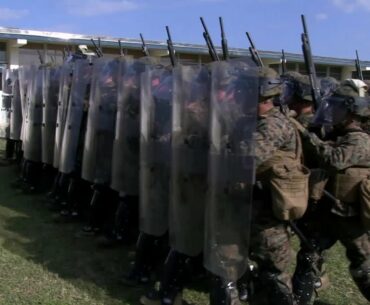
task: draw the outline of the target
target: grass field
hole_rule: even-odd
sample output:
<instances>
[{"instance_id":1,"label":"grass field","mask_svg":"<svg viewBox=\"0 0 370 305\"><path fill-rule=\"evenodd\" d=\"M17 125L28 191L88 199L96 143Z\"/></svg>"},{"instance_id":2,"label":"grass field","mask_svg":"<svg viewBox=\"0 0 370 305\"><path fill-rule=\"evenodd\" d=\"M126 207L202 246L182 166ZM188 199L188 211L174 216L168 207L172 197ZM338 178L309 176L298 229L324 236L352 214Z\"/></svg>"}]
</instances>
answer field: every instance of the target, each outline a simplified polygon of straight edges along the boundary
<instances>
[{"instance_id":1,"label":"grass field","mask_svg":"<svg viewBox=\"0 0 370 305\"><path fill-rule=\"evenodd\" d=\"M31 196L20 193L9 187L9 183L16 178L16 168L12 166L0 166L0 305L7 305L99 305L138 304L138 298L145 290L125 287L118 282L124 271L128 269L129 262L133 255L132 249L122 248L101 250L96 245L96 241L92 238L79 238L75 236L82 225L74 224L57 224L52 221L52 214L46 208L42 202L43 196L39 195ZM367 303L358 293L347 271L347 263L344 258L343 249L338 245L330 252L328 267L332 286L320 295L317 305L363 305ZM190 289L185 292L188 303L199 304L207 304L207 293L198 289Z\"/></svg>"}]
</instances>

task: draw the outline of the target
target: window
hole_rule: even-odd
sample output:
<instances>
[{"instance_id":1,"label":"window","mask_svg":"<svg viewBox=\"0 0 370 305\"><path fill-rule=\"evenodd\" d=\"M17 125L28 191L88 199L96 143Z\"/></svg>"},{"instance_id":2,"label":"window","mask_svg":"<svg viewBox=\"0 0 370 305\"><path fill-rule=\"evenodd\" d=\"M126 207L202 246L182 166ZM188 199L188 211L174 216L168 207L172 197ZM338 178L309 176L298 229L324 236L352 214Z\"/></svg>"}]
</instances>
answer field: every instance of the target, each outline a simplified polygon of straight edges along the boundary
<instances>
[{"instance_id":1,"label":"window","mask_svg":"<svg viewBox=\"0 0 370 305\"><path fill-rule=\"evenodd\" d=\"M40 64L39 53L38 55L37 49L20 48L19 51L19 65L30 65L34 64L36 65Z\"/></svg>"},{"instance_id":2,"label":"window","mask_svg":"<svg viewBox=\"0 0 370 305\"><path fill-rule=\"evenodd\" d=\"M328 76L327 75L327 66L321 65L315 65L316 71L316 76L320 78Z\"/></svg>"},{"instance_id":3,"label":"window","mask_svg":"<svg viewBox=\"0 0 370 305\"><path fill-rule=\"evenodd\" d=\"M6 43L4 42L0 42L0 63L7 63L7 58L6 49L7 51Z\"/></svg>"},{"instance_id":4,"label":"window","mask_svg":"<svg viewBox=\"0 0 370 305\"><path fill-rule=\"evenodd\" d=\"M330 69L329 76L333 77L338 80L341 80L342 70L342 68L341 67L337 67L334 66L330 67Z\"/></svg>"}]
</instances>

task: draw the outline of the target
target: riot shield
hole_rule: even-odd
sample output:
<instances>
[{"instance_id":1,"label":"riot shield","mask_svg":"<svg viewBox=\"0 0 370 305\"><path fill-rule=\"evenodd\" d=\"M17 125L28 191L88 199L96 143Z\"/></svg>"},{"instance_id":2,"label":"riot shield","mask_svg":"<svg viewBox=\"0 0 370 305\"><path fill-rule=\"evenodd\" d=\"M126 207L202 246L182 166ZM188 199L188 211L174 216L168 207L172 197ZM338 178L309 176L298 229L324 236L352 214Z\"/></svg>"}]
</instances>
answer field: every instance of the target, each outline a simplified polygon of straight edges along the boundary
<instances>
[{"instance_id":1,"label":"riot shield","mask_svg":"<svg viewBox=\"0 0 370 305\"><path fill-rule=\"evenodd\" d=\"M43 111L42 134L42 162L46 164L53 165L54 155L55 133L57 116L58 104L58 93L59 87L60 67L45 67L43 75Z\"/></svg>"},{"instance_id":2,"label":"riot shield","mask_svg":"<svg viewBox=\"0 0 370 305\"><path fill-rule=\"evenodd\" d=\"M211 88L210 127L209 133L210 145L208 160L208 189L205 216L205 234L204 263L206 268L213 273L229 281L236 281L246 272L249 243L252 187L254 183L253 133L256 127L258 94L258 82L257 71L246 63L239 60L225 62L218 62L211 65L212 84Z\"/></svg>"},{"instance_id":3,"label":"riot shield","mask_svg":"<svg viewBox=\"0 0 370 305\"><path fill-rule=\"evenodd\" d=\"M41 137L42 115L42 95L43 67L32 66L30 72L32 77L28 86L27 91L27 105L25 123L25 133L23 141L24 154L24 158L31 161L36 162L41 162Z\"/></svg>"},{"instance_id":4,"label":"riot shield","mask_svg":"<svg viewBox=\"0 0 370 305\"><path fill-rule=\"evenodd\" d=\"M89 104L89 108L86 133L84 146L82 168L82 178L93 183L102 184L110 184L111 178L112 157L115 128L115 124L117 103L117 72L119 61L115 59L108 59L101 58L94 61Z\"/></svg>"},{"instance_id":5,"label":"riot shield","mask_svg":"<svg viewBox=\"0 0 370 305\"><path fill-rule=\"evenodd\" d=\"M69 96L71 87L72 75L72 67L73 69L72 63L64 63L61 68L59 82L57 118L56 121L55 138L54 151L53 164L54 168L59 168L59 164L61 156L61 150L65 125L66 121L68 105Z\"/></svg>"},{"instance_id":6,"label":"riot shield","mask_svg":"<svg viewBox=\"0 0 370 305\"><path fill-rule=\"evenodd\" d=\"M21 102L22 116L21 138L21 140L24 140L26 123L27 111L27 100L28 88L30 83L32 79L32 72L33 70L31 66L21 66L18 70L19 84L20 98Z\"/></svg>"},{"instance_id":7,"label":"riot shield","mask_svg":"<svg viewBox=\"0 0 370 305\"><path fill-rule=\"evenodd\" d=\"M83 140L81 132L81 125L84 111L86 111L88 106L88 96L90 87L92 71L92 67L87 60L79 60L75 62L74 69L70 91L67 111L65 121L65 127L62 135L62 139L60 151L59 171L66 174L70 174L76 169L77 155L78 148Z\"/></svg>"},{"instance_id":8,"label":"riot shield","mask_svg":"<svg viewBox=\"0 0 370 305\"><path fill-rule=\"evenodd\" d=\"M170 244L172 248L181 253L191 256L195 256L203 252L204 236L204 213L206 198L208 148L209 144L208 135L210 92L210 78L208 69L203 66L179 66L174 71L173 115L172 126L172 145L170 206L169 222Z\"/></svg>"},{"instance_id":9,"label":"riot shield","mask_svg":"<svg viewBox=\"0 0 370 305\"><path fill-rule=\"evenodd\" d=\"M10 69L4 69L2 75L2 104L0 110L0 138L9 138L10 134L10 118L12 98L13 96L12 89L14 82L14 72Z\"/></svg>"},{"instance_id":10,"label":"riot shield","mask_svg":"<svg viewBox=\"0 0 370 305\"><path fill-rule=\"evenodd\" d=\"M139 220L140 230L145 233L152 235L159 236L163 235L168 229L169 189L169 178L171 131L172 103L172 71L162 66L148 66L141 79L141 100L140 153L140 215Z\"/></svg>"},{"instance_id":11,"label":"riot shield","mask_svg":"<svg viewBox=\"0 0 370 305\"><path fill-rule=\"evenodd\" d=\"M140 137L140 78L141 74L145 69L145 65L143 61L134 59L129 57L125 57L120 60L118 70L118 84L116 126L114 143L113 147L112 164L112 175L111 188L119 192L123 192L129 195L138 195L139 189L139 159Z\"/></svg>"},{"instance_id":12,"label":"riot shield","mask_svg":"<svg viewBox=\"0 0 370 305\"><path fill-rule=\"evenodd\" d=\"M22 102L21 100L20 83L18 70L14 71L14 79L12 89L12 99L10 115L10 139L14 140L18 140L17 141L21 139L22 119Z\"/></svg>"}]
</instances>

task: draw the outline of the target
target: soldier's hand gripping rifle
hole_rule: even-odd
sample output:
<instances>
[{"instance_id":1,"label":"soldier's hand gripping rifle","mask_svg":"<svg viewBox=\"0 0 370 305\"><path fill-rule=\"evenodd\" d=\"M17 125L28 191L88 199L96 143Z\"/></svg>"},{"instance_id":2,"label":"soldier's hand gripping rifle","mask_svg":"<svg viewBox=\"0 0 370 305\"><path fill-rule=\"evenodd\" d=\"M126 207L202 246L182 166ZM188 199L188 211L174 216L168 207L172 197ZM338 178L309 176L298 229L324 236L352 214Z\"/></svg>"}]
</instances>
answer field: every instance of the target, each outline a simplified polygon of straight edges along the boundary
<instances>
[{"instance_id":1,"label":"soldier's hand gripping rifle","mask_svg":"<svg viewBox=\"0 0 370 305\"><path fill-rule=\"evenodd\" d=\"M311 46L310 43L308 31L304 15L301 15L301 18L304 32L301 35L302 45L302 49L304 57L306 69L308 74L311 87L311 92L314 104L317 110L318 108L321 103L321 94L316 75L316 72L312 56Z\"/></svg>"},{"instance_id":2,"label":"soldier's hand gripping rifle","mask_svg":"<svg viewBox=\"0 0 370 305\"><path fill-rule=\"evenodd\" d=\"M204 38L206 42L209 52L210 58L211 56L212 61L218 61L220 60L216 50L214 46L213 42L209 33L203 17L200 17L201 22L204 30L203 35Z\"/></svg>"},{"instance_id":3,"label":"soldier's hand gripping rifle","mask_svg":"<svg viewBox=\"0 0 370 305\"><path fill-rule=\"evenodd\" d=\"M356 49L356 60L355 60L357 75L358 79L362 80L362 81L364 80L362 72L361 65L358 54L358 52Z\"/></svg>"},{"instance_id":4,"label":"soldier's hand gripping rifle","mask_svg":"<svg viewBox=\"0 0 370 305\"><path fill-rule=\"evenodd\" d=\"M259 54L257 49L256 49L253 41L249 33L250 32L246 32L246 34L250 44L249 50L253 61L255 62L257 66L262 67L264 67L264 65Z\"/></svg>"},{"instance_id":5,"label":"soldier's hand gripping rifle","mask_svg":"<svg viewBox=\"0 0 370 305\"><path fill-rule=\"evenodd\" d=\"M175 67L177 64L177 60L175 55L175 51L174 49L172 40L169 28L170 27L166 26L167 35L168 37L167 42L167 46L169 53L170 58L172 66Z\"/></svg>"},{"instance_id":6,"label":"soldier's hand gripping rifle","mask_svg":"<svg viewBox=\"0 0 370 305\"><path fill-rule=\"evenodd\" d=\"M140 35L140 36L142 44L142 52L143 52L145 56L150 56L149 52L147 47L143 36L141 32Z\"/></svg>"},{"instance_id":7,"label":"soldier's hand gripping rifle","mask_svg":"<svg viewBox=\"0 0 370 305\"><path fill-rule=\"evenodd\" d=\"M282 49L281 64L281 69L282 75L285 75L287 71L286 63L287 63L286 57L285 54L284 49Z\"/></svg>"},{"instance_id":8,"label":"soldier's hand gripping rifle","mask_svg":"<svg viewBox=\"0 0 370 305\"><path fill-rule=\"evenodd\" d=\"M221 32L221 39L223 54L223 58L224 60L228 60L229 58L229 54L227 40L224 32L223 21L222 17L219 17L220 26Z\"/></svg>"}]
</instances>

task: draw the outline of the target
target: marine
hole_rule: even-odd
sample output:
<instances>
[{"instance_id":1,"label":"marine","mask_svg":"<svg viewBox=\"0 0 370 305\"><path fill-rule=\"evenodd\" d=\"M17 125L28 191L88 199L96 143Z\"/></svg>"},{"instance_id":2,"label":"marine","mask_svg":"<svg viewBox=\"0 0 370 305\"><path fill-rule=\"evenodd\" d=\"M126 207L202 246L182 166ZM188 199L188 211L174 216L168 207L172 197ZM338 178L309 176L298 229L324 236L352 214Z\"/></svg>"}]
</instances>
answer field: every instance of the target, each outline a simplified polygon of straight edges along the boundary
<instances>
[{"instance_id":1,"label":"marine","mask_svg":"<svg viewBox=\"0 0 370 305\"><path fill-rule=\"evenodd\" d=\"M321 255L339 240L346 249L347 258L350 262L350 272L354 281L365 298L370 301L370 242L368 230L368 200L370 165L370 137L361 127L361 122L370 116L369 100L365 93L358 84L358 80L349 79L342 82L332 96L324 101L317 114L314 121L316 124L331 125L336 136L335 142L323 141L316 135L303 128L300 128L303 137L312 148L316 158L320 163L321 168L325 169L327 176L326 191L332 195L331 199L327 196L321 198L318 204L319 211L312 225L311 238L317 252ZM305 291L297 291L299 304L313 304L315 283L312 279L314 270L320 267L320 261L309 258L315 256L306 249L302 249L301 254L307 258L305 263L301 264L296 272L304 284L299 286Z\"/></svg>"},{"instance_id":2,"label":"marine","mask_svg":"<svg viewBox=\"0 0 370 305\"><path fill-rule=\"evenodd\" d=\"M300 163L296 154L298 142L297 133L287 117L280 108L274 105L277 101L281 93L281 82L276 72L270 69L263 69L260 75L260 94L258 108L258 122L254 139L256 160L257 184L254 194L251 240L251 259L257 263L257 271L259 284L256 295L251 297L250 304L295 304L291 279L288 269L292 261L291 253L290 236L286 223L278 218L274 210L270 184L272 167L279 164Z\"/></svg>"}]
</instances>

